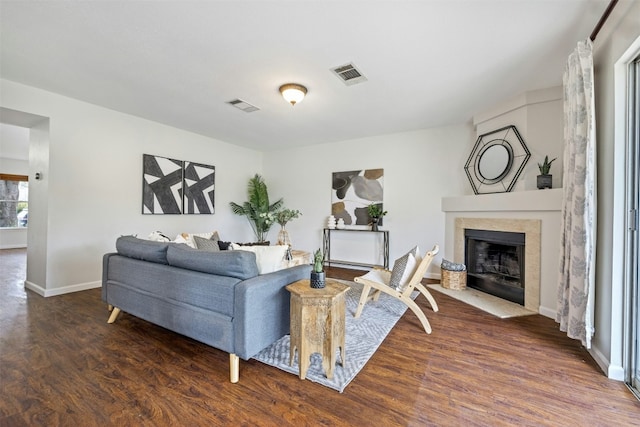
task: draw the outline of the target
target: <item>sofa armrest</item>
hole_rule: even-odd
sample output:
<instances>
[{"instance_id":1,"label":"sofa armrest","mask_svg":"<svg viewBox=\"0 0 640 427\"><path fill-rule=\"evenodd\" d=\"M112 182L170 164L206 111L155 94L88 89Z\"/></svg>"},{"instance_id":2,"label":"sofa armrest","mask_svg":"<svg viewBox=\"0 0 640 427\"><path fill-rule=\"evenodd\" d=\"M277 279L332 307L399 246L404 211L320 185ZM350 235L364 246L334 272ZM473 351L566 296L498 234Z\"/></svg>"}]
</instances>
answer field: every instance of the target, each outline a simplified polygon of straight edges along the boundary
<instances>
[{"instance_id":1,"label":"sofa armrest","mask_svg":"<svg viewBox=\"0 0 640 427\"><path fill-rule=\"evenodd\" d=\"M269 345L289 333L290 303L290 293L284 288L289 284L302 279L309 279L311 266L307 265L301 265L258 276L241 282L236 285L234 299L234 334L236 354L243 359L247 360Z\"/></svg>"},{"instance_id":2,"label":"sofa armrest","mask_svg":"<svg viewBox=\"0 0 640 427\"><path fill-rule=\"evenodd\" d=\"M109 259L113 256L118 255L118 253L108 253L103 256L102 282L102 286L101 293L103 301L107 302L107 286L106 286L108 278Z\"/></svg>"}]
</instances>

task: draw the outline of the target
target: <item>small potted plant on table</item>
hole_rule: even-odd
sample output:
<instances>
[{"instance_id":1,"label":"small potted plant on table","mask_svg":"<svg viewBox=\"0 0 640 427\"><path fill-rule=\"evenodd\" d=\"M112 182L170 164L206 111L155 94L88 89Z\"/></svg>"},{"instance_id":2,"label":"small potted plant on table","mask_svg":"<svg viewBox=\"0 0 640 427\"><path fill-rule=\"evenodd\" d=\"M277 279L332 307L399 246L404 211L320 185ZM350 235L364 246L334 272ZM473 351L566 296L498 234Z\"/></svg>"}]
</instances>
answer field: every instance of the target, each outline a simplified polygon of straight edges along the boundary
<instances>
[{"instance_id":1,"label":"small potted plant on table","mask_svg":"<svg viewBox=\"0 0 640 427\"><path fill-rule=\"evenodd\" d=\"M373 204L368 205L368 214L371 220L371 231L378 231L378 226L380 221L383 216L387 214L387 211L383 211L382 204L375 204L371 203Z\"/></svg>"},{"instance_id":2,"label":"small potted plant on table","mask_svg":"<svg viewBox=\"0 0 640 427\"><path fill-rule=\"evenodd\" d=\"M311 288L321 289L325 287L325 273L323 269L324 256L319 248L314 254L314 262L310 277L310 284Z\"/></svg>"}]
</instances>

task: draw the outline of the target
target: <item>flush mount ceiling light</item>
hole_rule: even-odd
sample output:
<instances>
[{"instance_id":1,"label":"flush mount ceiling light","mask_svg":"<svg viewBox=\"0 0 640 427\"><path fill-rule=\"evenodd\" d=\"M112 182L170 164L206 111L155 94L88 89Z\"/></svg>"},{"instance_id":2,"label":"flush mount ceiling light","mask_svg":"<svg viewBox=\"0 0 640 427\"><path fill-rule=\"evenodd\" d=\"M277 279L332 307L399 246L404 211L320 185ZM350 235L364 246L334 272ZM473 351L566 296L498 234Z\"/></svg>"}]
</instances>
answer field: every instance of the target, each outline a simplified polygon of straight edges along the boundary
<instances>
[{"instance_id":1,"label":"flush mount ceiling light","mask_svg":"<svg viewBox=\"0 0 640 427\"><path fill-rule=\"evenodd\" d=\"M279 90L285 100L293 105L302 101L307 92L307 88L299 84L289 83L290 84L285 84L280 87Z\"/></svg>"}]
</instances>

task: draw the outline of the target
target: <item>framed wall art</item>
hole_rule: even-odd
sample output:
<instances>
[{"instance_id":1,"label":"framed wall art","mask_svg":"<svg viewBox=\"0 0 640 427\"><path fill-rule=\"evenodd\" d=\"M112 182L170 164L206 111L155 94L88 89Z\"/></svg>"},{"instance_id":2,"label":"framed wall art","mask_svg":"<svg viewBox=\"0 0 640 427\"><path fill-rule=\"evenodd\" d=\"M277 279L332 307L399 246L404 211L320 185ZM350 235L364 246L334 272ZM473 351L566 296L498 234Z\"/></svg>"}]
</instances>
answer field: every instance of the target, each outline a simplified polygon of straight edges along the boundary
<instances>
[{"instance_id":1,"label":"framed wall art","mask_svg":"<svg viewBox=\"0 0 640 427\"><path fill-rule=\"evenodd\" d=\"M183 161L158 156L143 154L143 193L142 214L181 214L183 205Z\"/></svg>"},{"instance_id":2,"label":"framed wall art","mask_svg":"<svg viewBox=\"0 0 640 427\"><path fill-rule=\"evenodd\" d=\"M183 192L184 196L183 201L183 214L214 214L214 208L215 172L215 166L206 165L193 162L185 161L184 165L183 180L184 178Z\"/></svg>"},{"instance_id":3,"label":"framed wall art","mask_svg":"<svg viewBox=\"0 0 640 427\"><path fill-rule=\"evenodd\" d=\"M365 170L356 170L340 172L334 172L332 175L332 198L331 213L337 220L343 218L345 225L365 225L369 224L368 206L371 204L378 204L382 209L383 193L384 169L367 169ZM379 225L382 225L382 218L380 218Z\"/></svg>"}]
</instances>

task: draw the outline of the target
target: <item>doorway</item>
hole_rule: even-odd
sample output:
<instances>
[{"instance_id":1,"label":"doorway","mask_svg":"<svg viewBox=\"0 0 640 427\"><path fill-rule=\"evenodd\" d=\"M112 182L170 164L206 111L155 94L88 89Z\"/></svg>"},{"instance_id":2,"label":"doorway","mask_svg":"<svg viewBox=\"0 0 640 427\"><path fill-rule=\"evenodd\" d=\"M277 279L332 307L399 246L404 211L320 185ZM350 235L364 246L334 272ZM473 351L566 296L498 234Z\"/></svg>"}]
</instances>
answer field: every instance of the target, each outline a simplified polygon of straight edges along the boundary
<instances>
[{"instance_id":1,"label":"doorway","mask_svg":"<svg viewBox=\"0 0 640 427\"><path fill-rule=\"evenodd\" d=\"M48 189L48 180L30 180L35 178L37 171L47 177L49 168L49 118L21 111L0 107L0 123L17 127L28 129L29 142L28 174L30 181L28 203L31 214L28 219L28 227L26 227L27 239L26 279L23 283L25 287L37 288L36 285L46 289L46 264L47 254L46 241L48 217L47 199Z\"/></svg>"}]
</instances>

